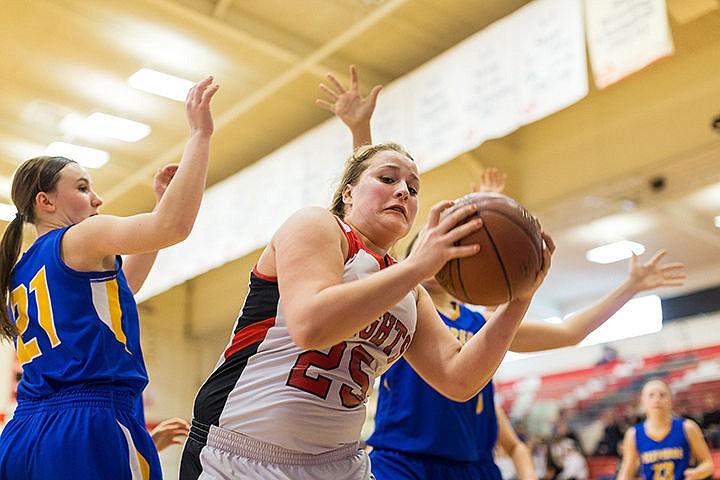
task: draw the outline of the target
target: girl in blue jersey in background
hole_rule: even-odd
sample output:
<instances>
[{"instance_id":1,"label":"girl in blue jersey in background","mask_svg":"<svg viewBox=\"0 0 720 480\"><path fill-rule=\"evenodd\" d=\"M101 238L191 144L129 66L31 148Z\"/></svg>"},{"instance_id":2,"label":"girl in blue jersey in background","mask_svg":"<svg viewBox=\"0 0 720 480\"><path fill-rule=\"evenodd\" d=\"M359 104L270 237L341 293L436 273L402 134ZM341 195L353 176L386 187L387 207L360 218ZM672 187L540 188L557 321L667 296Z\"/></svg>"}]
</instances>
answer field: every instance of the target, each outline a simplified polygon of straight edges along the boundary
<instances>
[{"instance_id":1,"label":"girl in blue jersey in background","mask_svg":"<svg viewBox=\"0 0 720 480\"><path fill-rule=\"evenodd\" d=\"M404 359L400 360L381 377L374 432L367 442L373 449L370 454L372 471L378 480L391 479L395 480L425 478L482 479L501 480L500 472L493 459L493 449L497 441L509 452L521 480L532 480L536 478L527 449L521 446L503 412L494 405L492 381L474 398L465 402L456 402L445 397L424 382ZM530 352L575 345L608 319L638 292L658 287L683 285L682 263L659 264L666 252L660 251L643 265L631 258L628 279L607 296L559 325L522 322L509 349L518 352ZM381 88L376 85L365 99L360 95L356 68L351 67L351 84L348 90L333 76L329 75L330 86L319 85L329 100L318 99L318 105L335 113L351 130L355 149L371 141L370 120ZM455 300L432 276L422 283L445 323L460 341L466 341L485 325L485 317ZM481 191L503 192L507 178L492 168L481 174Z\"/></svg>"},{"instance_id":2,"label":"girl in blue jersey in background","mask_svg":"<svg viewBox=\"0 0 720 480\"><path fill-rule=\"evenodd\" d=\"M646 416L646 420L628 429L623 440L623 457L617 480L633 480L640 466L643 479L648 480L698 480L708 478L713 474L714 467L711 454L700 427L692 420L673 415L670 387L661 380L655 379L646 382L641 391L640 405ZM692 462L695 466L690 468Z\"/></svg>"},{"instance_id":3,"label":"girl in blue jersey in background","mask_svg":"<svg viewBox=\"0 0 720 480\"><path fill-rule=\"evenodd\" d=\"M191 231L205 187L213 122L209 104L218 87L210 76L190 89L185 105L190 137L179 165L166 166L155 174L154 187L157 203L153 212L124 217L98 214L103 201L92 188L90 174L76 162L63 157L37 157L24 162L14 173L11 197L19 212L3 234L0 256L0 300L10 308L0 310L0 337L14 340L23 375L18 387L17 410L0 437L0 478L14 480L60 478L85 479L161 479L162 474L157 451L144 423L141 394L148 381L140 345L138 314L133 296L144 282L159 249L178 243ZM38 238L19 260L24 222L34 225Z\"/></svg>"}]
</instances>

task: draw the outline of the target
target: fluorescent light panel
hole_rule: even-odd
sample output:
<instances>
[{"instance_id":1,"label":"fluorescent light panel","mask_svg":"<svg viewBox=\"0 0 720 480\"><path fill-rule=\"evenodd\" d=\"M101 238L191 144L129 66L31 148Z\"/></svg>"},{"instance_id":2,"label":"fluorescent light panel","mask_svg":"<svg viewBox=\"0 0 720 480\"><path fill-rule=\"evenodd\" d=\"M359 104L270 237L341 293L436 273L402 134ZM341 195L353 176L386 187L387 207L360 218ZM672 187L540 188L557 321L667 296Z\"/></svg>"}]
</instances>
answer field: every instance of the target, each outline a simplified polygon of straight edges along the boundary
<instances>
[{"instance_id":1,"label":"fluorescent light panel","mask_svg":"<svg viewBox=\"0 0 720 480\"><path fill-rule=\"evenodd\" d=\"M148 125L138 122L100 112L94 112L80 123L78 128L84 133L96 134L128 142L136 142L146 137L151 133L151 129Z\"/></svg>"},{"instance_id":2,"label":"fluorescent light panel","mask_svg":"<svg viewBox=\"0 0 720 480\"><path fill-rule=\"evenodd\" d=\"M63 142L52 142L46 149L44 154L51 156L62 156L75 161L81 165L88 168L98 168L104 165L110 158L109 153L105 151L88 147L71 144Z\"/></svg>"},{"instance_id":3,"label":"fluorescent light panel","mask_svg":"<svg viewBox=\"0 0 720 480\"><path fill-rule=\"evenodd\" d=\"M178 101L185 101L188 92L194 84L192 81L160 72L147 68L142 68L129 77L128 83L134 88Z\"/></svg>"},{"instance_id":4,"label":"fluorescent light panel","mask_svg":"<svg viewBox=\"0 0 720 480\"><path fill-rule=\"evenodd\" d=\"M586 259L591 262L603 264L609 264L629 258L634 254L639 255L645 252L645 247L640 243L624 240L622 240L591 249L586 252Z\"/></svg>"},{"instance_id":5,"label":"fluorescent light panel","mask_svg":"<svg viewBox=\"0 0 720 480\"><path fill-rule=\"evenodd\" d=\"M0 203L0 220L3 220L9 222L13 220L17 212L16 206L10 204L4 203Z\"/></svg>"}]
</instances>

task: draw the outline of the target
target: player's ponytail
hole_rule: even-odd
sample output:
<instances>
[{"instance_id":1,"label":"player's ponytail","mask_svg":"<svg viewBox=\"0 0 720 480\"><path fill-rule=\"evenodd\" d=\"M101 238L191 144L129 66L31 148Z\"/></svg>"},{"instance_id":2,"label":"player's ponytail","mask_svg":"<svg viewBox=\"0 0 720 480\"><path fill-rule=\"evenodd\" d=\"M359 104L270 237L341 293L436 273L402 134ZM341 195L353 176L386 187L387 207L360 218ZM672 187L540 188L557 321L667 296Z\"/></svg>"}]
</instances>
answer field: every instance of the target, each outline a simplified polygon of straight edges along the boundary
<instances>
[{"instance_id":1,"label":"player's ponytail","mask_svg":"<svg viewBox=\"0 0 720 480\"><path fill-rule=\"evenodd\" d=\"M22 243L23 229L23 221L22 216L19 212L7 227L3 235L0 245L0 306L0 338L5 339L11 339L17 335L17 329L15 325L9 317L8 308L4 308L8 303L9 290L11 285L11 278L13 266L16 262L19 255Z\"/></svg>"},{"instance_id":2,"label":"player's ponytail","mask_svg":"<svg viewBox=\"0 0 720 480\"><path fill-rule=\"evenodd\" d=\"M25 161L16 171L13 178L11 193L12 200L17 208L17 214L7 227L0 242L0 340L6 339L13 340L18 334L17 327L10 317L8 303L12 281L12 273L21 251L23 240L23 227L25 222L34 224L36 220L34 207L36 195L41 192L51 192L55 191L60 175L60 171L69 163L74 162L64 157L55 157L41 156Z\"/></svg>"}]
</instances>

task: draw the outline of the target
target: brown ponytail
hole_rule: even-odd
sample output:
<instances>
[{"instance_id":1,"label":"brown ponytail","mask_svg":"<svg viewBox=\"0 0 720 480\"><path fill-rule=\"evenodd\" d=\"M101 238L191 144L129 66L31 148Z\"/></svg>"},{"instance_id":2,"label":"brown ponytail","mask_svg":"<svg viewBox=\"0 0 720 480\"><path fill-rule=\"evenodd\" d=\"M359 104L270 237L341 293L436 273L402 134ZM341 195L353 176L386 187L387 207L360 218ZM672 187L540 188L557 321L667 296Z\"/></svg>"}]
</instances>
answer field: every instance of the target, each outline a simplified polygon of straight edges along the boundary
<instances>
[{"instance_id":1,"label":"brown ponytail","mask_svg":"<svg viewBox=\"0 0 720 480\"><path fill-rule=\"evenodd\" d=\"M5 339L12 340L17 336L18 332L15 324L11 319L7 308L12 280L12 273L21 251L23 239L23 228L24 222L34 224L36 219L34 207L36 195L41 192L54 192L60 177L60 171L69 163L74 162L64 157L54 157L42 156L25 161L16 171L13 178L11 193L12 200L18 210L18 214L7 227L0 242L0 340Z\"/></svg>"}]
</instances>

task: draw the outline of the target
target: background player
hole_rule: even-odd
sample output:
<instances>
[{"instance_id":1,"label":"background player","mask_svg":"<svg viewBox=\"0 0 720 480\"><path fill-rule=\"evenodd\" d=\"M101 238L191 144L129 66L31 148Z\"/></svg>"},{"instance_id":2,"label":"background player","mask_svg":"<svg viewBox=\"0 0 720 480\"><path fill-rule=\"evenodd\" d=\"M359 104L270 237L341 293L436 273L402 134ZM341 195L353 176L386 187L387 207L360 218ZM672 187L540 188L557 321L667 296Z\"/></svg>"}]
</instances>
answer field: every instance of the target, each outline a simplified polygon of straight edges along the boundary
<instances>
[{"instance_id":1,"label":"background player","mask_svg":"<svg viewBox=\"0 0 720 480\"><path fill-rule=\"evenodd\" d=\"M646 420L628 429L623 440L623 457L617 480L633 480L640 466L642 476L647 480L697 480L711 477L714 469L711 453L700 428L693 420L674 416L672 412L672 398L670 388L662 380L654 379L649 381L642 387L640 400L641 408L646 416ZM691 463L696 463L694 467L690 468Z\"/></svg>"}]
</instances>

